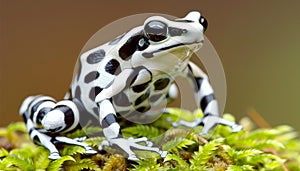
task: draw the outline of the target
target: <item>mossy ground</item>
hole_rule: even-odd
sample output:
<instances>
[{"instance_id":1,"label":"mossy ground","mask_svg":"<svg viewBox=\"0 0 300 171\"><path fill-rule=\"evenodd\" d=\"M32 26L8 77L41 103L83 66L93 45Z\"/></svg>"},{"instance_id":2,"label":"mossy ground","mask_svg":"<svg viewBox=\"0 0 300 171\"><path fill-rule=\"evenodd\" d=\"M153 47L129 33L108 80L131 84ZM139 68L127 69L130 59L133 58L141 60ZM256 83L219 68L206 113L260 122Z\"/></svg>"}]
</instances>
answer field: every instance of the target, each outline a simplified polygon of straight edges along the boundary
<instances>
[{"instance_id":1,"label":"mossy ground","mask_svg":"<svg viewBox=\"0 0 300 171\"><path fill-rule=\"evenodd\" d=\"M0 170L97 170L102 170L106 171L115 170L166 170L170 171L193 170L214 170L218 171L227 170L231 171L250 170L283 170L300 171L300 141L297 137L297 133L289 126L285 125L272 128L255 128L254 123L248 119L242 119L241 123L244 127L243 131L236 133L232 133L230 128L223 126L218 126L207 136L203 137L198 134L201 132L202 127L200 126L190 129L183 127L173 128L168 120L173 120L184 119L189 120L193 119L192 113L178 109L172 109L172 114L163 114L161 118L155 122L149 125L132 125L123 129L122 132L125 137L148 137L157 146L164 150L168 151L167 157L163 159L156 153L140 151L135 152L142 159L138 162L129 161L121 155L113 153L114 148L107 148L106 150L112 153L101 151L96 155L86 155L84 149L78 146L64 145L60 147L60 153L63 157L54 161L48 160L49 151L43 147L33 144L26 132L25 124L21 122L13 123L6 128L0 128ZM101 131L101 129L92 127L80 130L68 135L70 137L75 137L82 136L86 133L90 134ZM93 137L85 140L86 143L92 146L96 150L98 145L104 140L104 137ZM223 118L233 121L233 116L226 114ZM201 110L194 113L198 118L202 116Z\"/></svg>"}]
</instances>

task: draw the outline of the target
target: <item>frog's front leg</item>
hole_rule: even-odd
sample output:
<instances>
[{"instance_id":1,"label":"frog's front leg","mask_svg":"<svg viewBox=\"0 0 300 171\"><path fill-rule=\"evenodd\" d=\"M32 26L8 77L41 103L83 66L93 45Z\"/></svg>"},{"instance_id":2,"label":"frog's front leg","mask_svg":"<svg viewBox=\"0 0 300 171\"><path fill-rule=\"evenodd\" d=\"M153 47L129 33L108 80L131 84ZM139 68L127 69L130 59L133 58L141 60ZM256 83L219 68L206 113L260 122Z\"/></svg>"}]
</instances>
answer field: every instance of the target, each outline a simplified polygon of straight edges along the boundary
<instances>
[{"instance_id":1,"label":"frog's front leg","mask_svg":"<svg viewBox=\"0 0 300 171\"><path fill-rule=\"evenodd\" d=\"M110 101L108 100L104 100L101 102L97 104L99 104L100 112L100 122L102 129L103 127L103 132L107 140L102 142L103 143L99 146L99 150L103 150L103 146L107 146L116 145L120 148L125 152L127 153L129 161L130 160L138 160L138 159L136 155L132 150L133 149L141 150L150 151L156 152L162 156L160 157L165 157L167 153L165 151L161 151L160 149L156 147L152 147L152 142L148 141L146 137L144 137L136 139L130 138L126 139L122 137L120 130L120 127L116 120L116 115L114 111L113 107ZM139 144L137 144L141 142L146 143L146 146L144 146ZM103 109L105 110L100 110Z\"/></svg>"},{"instance_id":2,"label":"frog's front leg","mask_svg":"<svg viewBox=\"0 0 300 171\"><path fill-rule=\"evenodd\" d=\"M120 126L117 122L116 117L116 113L112 103L110 99L115 95L125 89L128 84L132 81L130 79L134 73L133 69L126 69L122 72L117 76L116 76L112 84L108 88L104 89L97 95L95 100L99 107L99 118L100 124L103 129L103 132L107 140L103 141L101 145L99 146L99 150L103 150L103 146L110 146L115 145L122 149L128 156L128 160L138 160L137 155L131 150L135 149L140 150L151 151L159 153L162 157L166 157L166 152L162 151L158 148L152 146L152 142L148 141L146 137L135 139L131 138L125 139L121 134L120 130ZM137 143L141 142L146 143L146 147Z\"/></svg>"},{"instance_id":3,"label":"frog's front leg","mask_svg":"<svg viewBox=\"0 0 300 171\"><path fill-rule=\"evenodd\" d=\"M214 96L214 92L213 89L210 84L207 76L200 68L190 61L188 65L187 72L186 70L187 75L186 77L192 82L195 88L195 96L197 103L202 110L204 114L204 118L196 118L193 122L189 122L182 120L172 124L175 126L183 125L189 127L194 127L198 125L203 125L202 133L200 134L207 134L209 130L210 130L217 125L220 124L231 127L233 132L237 132L241 130L242 128L243 127L233 122L228 121L224 119L219 116L218 104L217 101Z\"/></svg>"}]
</instances>

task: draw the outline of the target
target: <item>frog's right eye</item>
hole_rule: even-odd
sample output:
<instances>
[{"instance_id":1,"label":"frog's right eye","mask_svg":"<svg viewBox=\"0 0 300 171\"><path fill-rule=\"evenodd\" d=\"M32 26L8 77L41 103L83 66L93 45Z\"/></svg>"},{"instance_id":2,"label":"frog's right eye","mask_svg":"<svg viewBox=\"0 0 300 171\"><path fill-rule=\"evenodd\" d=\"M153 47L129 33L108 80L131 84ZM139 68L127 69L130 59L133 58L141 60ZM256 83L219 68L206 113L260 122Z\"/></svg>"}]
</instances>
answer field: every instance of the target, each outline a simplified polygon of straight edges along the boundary
<instances>
[{"instance_id":1,"label":"frog's right eye","mask_svg":"<svg viewBox=\"0 0 300 171\"><path fill-rule=\"evenodd\" d=\"M163 22L154 20L155 21L151 21L146 24L145 25L144 30L145 34L151 41L158 42L166 39L167 38L168 30L168 26L164 23Z\"/></svg>"}]
</instances>

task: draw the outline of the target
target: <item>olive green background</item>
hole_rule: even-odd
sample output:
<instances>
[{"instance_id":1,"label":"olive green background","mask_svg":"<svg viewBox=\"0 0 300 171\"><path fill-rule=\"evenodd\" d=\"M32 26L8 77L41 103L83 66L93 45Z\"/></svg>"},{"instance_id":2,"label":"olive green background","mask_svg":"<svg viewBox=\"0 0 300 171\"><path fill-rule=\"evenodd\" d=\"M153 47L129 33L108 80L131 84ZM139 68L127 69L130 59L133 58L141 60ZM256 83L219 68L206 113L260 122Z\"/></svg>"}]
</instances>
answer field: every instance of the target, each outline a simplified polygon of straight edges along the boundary
<instances>
[{"instance_id":1,"label":"olive green background","mask_svg":"<svg viewBox=\"0 0 300 171\"><path fill-rule=\"evenodd\" d=\"M170 1L160 0L143 1L139 0L117 1L98 1L94 0L86 1L18 1L0 0L0 126L4 126L11 122L22 120L18 115L19 105L26 96L42 93L61 99L68 88L72 77L74 65L82 47L89 38L102 27L109 23L125 16L141 13L163 13L175 16L181 17L191 10L198 10L208 19L209 25L206 35L215 47L221 58L226 73L228 91L226 107L225 111L240 117L245 116L249 108L254 108L273 126L281 124L289 124L300 130L299 120L300 116L300 20L300 1L284 0L221 1L193 0Z\"/></svg>"}]
</instances>

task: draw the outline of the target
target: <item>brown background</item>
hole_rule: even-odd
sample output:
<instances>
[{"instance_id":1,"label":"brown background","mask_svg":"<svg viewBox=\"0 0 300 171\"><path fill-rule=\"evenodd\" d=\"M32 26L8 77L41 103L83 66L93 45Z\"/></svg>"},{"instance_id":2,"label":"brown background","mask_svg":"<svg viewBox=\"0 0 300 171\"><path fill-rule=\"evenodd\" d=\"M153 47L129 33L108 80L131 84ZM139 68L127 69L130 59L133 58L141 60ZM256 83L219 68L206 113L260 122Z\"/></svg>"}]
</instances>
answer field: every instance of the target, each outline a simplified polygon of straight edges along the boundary
<instances>
[{"instance_id":1,"label":"brown background","mask_svg":"<svg viewBox=\"0 0 300 171\"><path fill-rule=\"evenodd\" d=\"M162 13L182 17L190 10L199 10L209 20L209 28L206 35L216 48L222 60L227 78L228 94L225 112L230 112L240 117L244 115L249 107L255 108L273 126L280 124L291 124L299 130L300 106L300 11L300 1L280 1L268 0L262 1L258 0L248 1L208 1L200 0L174 1L159 0L139 1L135 0L121 1L42 1L8 1L0 0L0 126L4 126L13 121L22 120L18 115L18 109L21 102L26 96L42 93L50 95L58 99L62 97L67 89L72 78L73 69L78 55L85 43L94 33L107 24L120 18L130 15L149 12Z\"/></svg>"}]
</instances>

